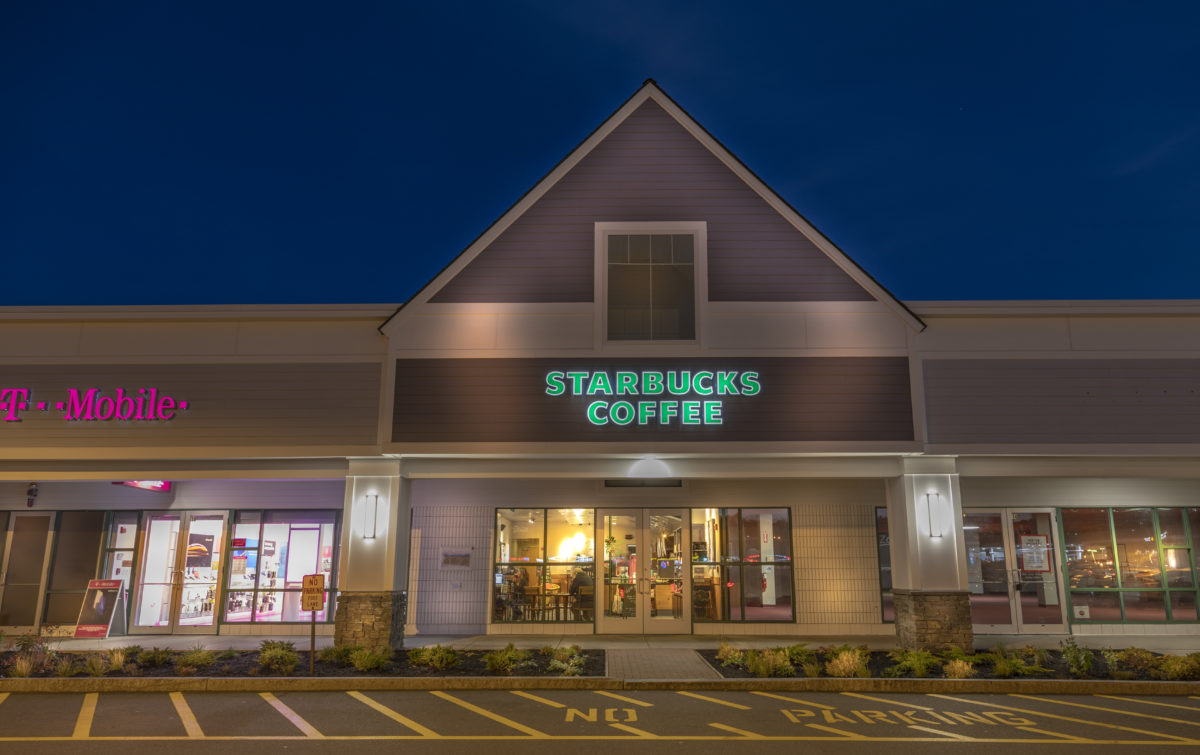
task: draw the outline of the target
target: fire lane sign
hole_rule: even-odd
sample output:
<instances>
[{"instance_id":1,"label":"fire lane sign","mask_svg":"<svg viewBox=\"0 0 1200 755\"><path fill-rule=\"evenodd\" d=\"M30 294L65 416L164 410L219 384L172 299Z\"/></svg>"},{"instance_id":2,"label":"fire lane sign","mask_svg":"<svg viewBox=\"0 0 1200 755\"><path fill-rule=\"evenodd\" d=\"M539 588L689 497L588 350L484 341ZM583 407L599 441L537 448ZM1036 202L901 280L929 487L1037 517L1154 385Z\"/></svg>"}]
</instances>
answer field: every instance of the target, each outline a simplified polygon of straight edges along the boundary
<instances>
[{"instance_id":1,"label":"fire lane sign","mask_svg":"<svg viewBox=\"0 0 1200 755\"><path fill-rule=\"evenodd\" d=\"M313 612L323 610L325 603L325 577L323 573L313 575L304 575L302 583L301 610Z\"/></svg>"}]
</instances>

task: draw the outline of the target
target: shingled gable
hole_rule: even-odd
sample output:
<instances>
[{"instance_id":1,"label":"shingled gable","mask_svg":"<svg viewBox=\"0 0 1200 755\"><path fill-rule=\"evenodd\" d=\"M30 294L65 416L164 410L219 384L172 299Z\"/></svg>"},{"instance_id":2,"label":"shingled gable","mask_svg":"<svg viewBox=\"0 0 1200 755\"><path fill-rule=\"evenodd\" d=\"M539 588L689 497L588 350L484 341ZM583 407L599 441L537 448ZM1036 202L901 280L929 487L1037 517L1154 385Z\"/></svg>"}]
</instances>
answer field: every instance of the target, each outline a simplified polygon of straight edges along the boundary
<instances>
[{"instance_id":1,"label":"shingled gable","mask_svg":"<svg viewBox=\"0 0 1200 755\"><path fill-rule=\"evenodd\" d=\"M649 221L706 220L709 227L708 271L709 301L880 301L916 331L925 324L803 218L687 114L652 81L647 81L634 95L383 325L391 327L423 303L506 302L592 302L594 289L594 223L598 221Z\"/></svg>"}]
</instances>

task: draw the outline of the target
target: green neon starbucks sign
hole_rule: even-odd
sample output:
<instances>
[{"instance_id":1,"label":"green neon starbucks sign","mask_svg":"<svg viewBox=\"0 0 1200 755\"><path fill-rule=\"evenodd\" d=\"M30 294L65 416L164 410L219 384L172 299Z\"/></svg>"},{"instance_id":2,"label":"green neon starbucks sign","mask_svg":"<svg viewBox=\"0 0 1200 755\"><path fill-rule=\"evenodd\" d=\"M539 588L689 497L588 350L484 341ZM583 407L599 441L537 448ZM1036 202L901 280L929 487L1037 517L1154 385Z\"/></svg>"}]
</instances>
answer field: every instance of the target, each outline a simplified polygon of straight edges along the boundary
<instances>
[{"instance_id":1,"label":"green neon starbucks sign","mask_svg":"<svg viewBox=\"0 0 1200 755\"><path fill-rule=\"evenodd\" d=\"M549 371L545 376L545 393L550 396L597 397L587 405L586 415L589 422L596 426L661 425L699 426L723 424L724 396L756 396L762 391L758 372L735 370L614 371L572 371Z\"/></svg>"}]
</instances>

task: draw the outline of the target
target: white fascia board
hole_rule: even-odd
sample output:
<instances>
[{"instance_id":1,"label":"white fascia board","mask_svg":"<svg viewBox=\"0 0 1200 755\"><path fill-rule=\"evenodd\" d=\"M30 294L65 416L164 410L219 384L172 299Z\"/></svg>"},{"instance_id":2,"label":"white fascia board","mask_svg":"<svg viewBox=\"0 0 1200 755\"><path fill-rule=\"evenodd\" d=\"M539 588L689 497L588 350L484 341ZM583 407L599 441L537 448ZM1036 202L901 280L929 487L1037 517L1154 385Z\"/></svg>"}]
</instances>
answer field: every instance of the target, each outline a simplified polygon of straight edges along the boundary
<instances>
[{"instance_id":1,"label":"white fascia board","mask_svg":"<svg viewBox=\"0 0 1200 755\"><path fill-rule=\"evenodd\" d=\"M922 317L955 316L1019 316L1042 315L1200 315L1200 300L998 300L994 301L915 301L905 302L908 307Z\"/></svg>"}]
</instances>

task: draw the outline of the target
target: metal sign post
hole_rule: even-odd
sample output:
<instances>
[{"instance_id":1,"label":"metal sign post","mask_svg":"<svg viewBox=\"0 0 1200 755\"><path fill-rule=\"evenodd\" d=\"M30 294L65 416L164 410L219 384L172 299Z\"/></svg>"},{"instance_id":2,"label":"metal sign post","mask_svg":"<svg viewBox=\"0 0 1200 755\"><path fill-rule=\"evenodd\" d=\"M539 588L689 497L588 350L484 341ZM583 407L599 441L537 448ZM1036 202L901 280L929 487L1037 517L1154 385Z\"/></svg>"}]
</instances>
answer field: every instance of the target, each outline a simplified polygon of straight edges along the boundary
<instances>
[{"instance_id":1,"label":"metal sign post","mask_svg":"<svg viewBox=\"0 0 1200 755\"><path fill-rule=\"evenodd\" d=\"M315 643L316 613L324 608L325 604L324 583L325 579L324 574L304 575L302 583L301 610L310 612L311 622L310 645L310 676L315 675Z\"/></svg>"}]
</instances>

